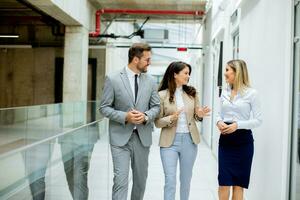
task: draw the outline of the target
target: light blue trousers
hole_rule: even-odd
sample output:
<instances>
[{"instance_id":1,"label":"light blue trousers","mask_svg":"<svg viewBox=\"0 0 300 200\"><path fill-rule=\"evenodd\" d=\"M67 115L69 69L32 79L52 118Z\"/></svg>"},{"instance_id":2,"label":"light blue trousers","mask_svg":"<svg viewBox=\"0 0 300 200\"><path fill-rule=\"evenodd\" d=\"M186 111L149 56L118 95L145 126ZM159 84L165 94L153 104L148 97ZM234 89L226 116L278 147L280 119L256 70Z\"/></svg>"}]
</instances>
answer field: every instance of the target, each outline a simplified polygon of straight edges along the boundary
<instances>
[{"instance_id":1,"label":"light blue trousers","mask_svg":"<svg viewBox=\"0 0 300 200\"><path fill-rule=\"evenodd\" d=\"M190 185L192 174L193 167L197 154L197 145L193 143L190 133L176 133L176 135L172 146L168 147L160 147L160 151L162 163L165 176L164 196L164 200L175 200L176 184L176 173L178 160L179 160L180 172L180 200L189 200Z\"/></svg>"}]
</instances>

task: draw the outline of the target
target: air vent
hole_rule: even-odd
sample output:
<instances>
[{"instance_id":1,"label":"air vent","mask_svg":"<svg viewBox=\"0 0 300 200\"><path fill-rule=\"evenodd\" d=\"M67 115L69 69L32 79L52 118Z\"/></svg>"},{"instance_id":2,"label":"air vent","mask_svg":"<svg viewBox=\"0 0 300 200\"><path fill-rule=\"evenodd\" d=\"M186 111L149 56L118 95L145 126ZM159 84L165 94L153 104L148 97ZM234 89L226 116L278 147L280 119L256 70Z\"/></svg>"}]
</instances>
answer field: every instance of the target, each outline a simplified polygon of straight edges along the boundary
<instances>
[{"instance_id":1,"label":"air vent","mask_svg":"<svg viewBox=\"0 0 300 200\"><path fill-rule=\"evenodd\" d=\"M160 43L164 42L168 40L169 33L168 30L162 29L144 29L144 38L147 42L152 43Z\"/></svg>"}]
</instances>

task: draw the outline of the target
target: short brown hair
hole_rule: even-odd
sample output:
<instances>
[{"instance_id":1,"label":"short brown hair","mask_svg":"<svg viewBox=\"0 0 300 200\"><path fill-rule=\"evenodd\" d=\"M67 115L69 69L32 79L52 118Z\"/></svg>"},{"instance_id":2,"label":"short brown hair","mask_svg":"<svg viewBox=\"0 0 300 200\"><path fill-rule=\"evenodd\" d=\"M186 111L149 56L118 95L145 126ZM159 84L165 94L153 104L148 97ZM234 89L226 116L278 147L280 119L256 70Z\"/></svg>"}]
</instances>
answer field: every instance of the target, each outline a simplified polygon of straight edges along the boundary
<instances>
[{"instance_id":1,"label":"short brown hair","mask_svg":"<svg viewBox=\"0 0 300 200\"><path fill-rule=\"evenodd\" d=\"M144 43L134 43L130 48L128 54L128 63L132 63L131 62L135 56L136 57L141 58L143 56L143 52L146 51L151 51L151 47L148 44Z\"/></svg>"}]
</instances>

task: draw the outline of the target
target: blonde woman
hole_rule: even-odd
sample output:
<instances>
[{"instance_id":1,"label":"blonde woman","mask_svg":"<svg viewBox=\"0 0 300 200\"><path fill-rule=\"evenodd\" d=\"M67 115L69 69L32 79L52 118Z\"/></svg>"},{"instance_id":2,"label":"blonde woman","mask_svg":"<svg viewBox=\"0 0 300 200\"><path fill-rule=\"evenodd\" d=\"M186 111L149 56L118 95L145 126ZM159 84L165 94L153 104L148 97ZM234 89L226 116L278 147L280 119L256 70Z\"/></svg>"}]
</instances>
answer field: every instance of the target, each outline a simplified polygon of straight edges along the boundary
<instances>
[{"instance_id":1,"label":"blonde woman","mask_svg":"<svg viewBox=\"0 0 300 200\"><path fill-rule=\"evenodd\" d=\"M161 82L159 89L158 88L160 99L160 113L155 122L155 123L158 128L162 128L159 142L161 159L165 177L164 196L164 200L175 200L176 184L176 172L178 161L180 166L180 200L189 200L190 185L193 168L197 153L197 145L200 141L200 135L196 125L196 121L202 121L203 117L208 116L210 110L207 106L200 108L199 103L199 99L195 88L187 85L191 74L191 67L189 64L182 62L172 62L168 67Z\"/></svg>"},{"instance_id":2,"label":"blonde woman","mask_svg":"<svg viewBox=\"0 0 300 200\"><path fill-rule=\"evenodd\" d=\"M229 86L222 92L220 110L217 122L217 126L220 132L218 156L219 172L218 176L219 186L219 200L229 200L230 189L232 186L232 200L243 200L243 188L248 188L250 176L252 160L254 151L253 138L251 129L258 127L262 123L260 106L256 89L250 88L248 73L246 63L242 60L232 60L227 63L225 74L225 79Z\"/></svg>"}]
</instances>

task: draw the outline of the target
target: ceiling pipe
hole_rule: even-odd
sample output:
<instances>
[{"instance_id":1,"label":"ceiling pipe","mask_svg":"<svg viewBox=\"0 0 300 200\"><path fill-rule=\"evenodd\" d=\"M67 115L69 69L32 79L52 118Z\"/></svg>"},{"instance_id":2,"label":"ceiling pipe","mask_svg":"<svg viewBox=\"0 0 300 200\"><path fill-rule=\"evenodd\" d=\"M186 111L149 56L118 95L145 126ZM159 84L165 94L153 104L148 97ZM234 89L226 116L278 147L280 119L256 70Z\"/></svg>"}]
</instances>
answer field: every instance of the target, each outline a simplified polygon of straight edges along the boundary
<instances>
[{"instance_id":1,"label":"ceiling pipe","mask_svg":"<svg viewBox=\"0 0 300 200\"><path fill-rule=\"evenodd\" d=\"M96 37L100 35L100 29L101 15L101 11L99 10L97 10L96 13L95 25L96 27L94 32L90 32L89 35L91 37Z\"/></svg>"},{"instance_id":2,"label":"ceiling pipe","mask_svg":"<svg viewBox=\"0 0 300 200\"><path fill-rule=\"evenodd\" d=\"M189 15L198 16L202 16L206 13L203 11L186 11L166 10L138 10L120 9L101 9L96 11L96 20L95 25L96 23L96 28L94 32L90 32L89 35L91 37L96 37L100 35L100 25L101 15L106 13L109 14L117 13L126 14L134 14L153 15Z\"/></svg>"}]
</instances>

